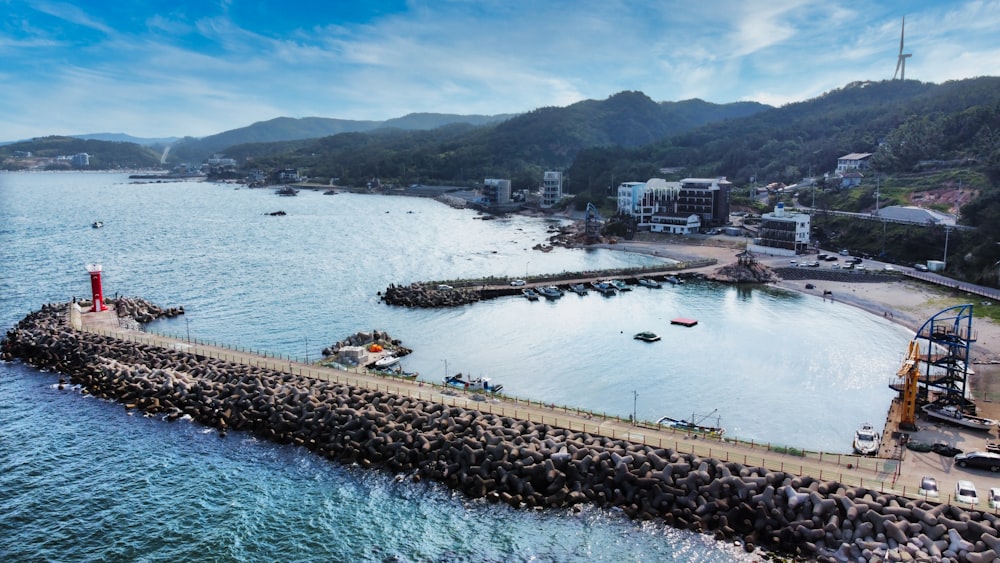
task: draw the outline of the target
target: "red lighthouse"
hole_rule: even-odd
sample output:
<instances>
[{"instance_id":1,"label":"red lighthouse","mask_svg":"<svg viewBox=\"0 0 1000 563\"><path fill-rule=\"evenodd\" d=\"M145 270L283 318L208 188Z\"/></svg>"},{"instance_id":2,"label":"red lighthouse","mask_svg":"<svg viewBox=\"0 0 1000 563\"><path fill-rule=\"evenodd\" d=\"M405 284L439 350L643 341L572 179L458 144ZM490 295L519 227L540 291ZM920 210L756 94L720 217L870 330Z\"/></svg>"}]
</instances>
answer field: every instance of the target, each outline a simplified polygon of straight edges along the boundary
<instances>
[{"instance_id":1,"label":"red lighthouse","mask_svg":"<svg viewBox=\"0 0 1000 563\"><path fill-rule=\"evenodd\" d=\"M104 305L103 298L101 278L102 266L99 264L87 264L86 268L90 274L93 302L91 312L105 311L108 308Z\"/></svg>"}]
</instances>

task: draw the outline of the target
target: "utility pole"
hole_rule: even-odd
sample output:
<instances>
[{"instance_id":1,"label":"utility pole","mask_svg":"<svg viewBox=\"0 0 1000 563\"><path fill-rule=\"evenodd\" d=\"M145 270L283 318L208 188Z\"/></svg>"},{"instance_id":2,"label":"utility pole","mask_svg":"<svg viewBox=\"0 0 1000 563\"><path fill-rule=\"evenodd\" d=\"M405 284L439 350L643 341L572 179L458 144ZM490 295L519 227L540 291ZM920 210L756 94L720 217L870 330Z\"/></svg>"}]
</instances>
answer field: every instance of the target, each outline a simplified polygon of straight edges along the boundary
<instances>
[{"instance_id":1,"label":"utility pole","mask_svg":"<svg viewBox=\"0 0 1000 563\"><path fill-rule=\"evenodd\" d=\"M949 225L945 225L945 230L946 236L944 248L944 253L943 260L945 269L947 266L947 256L948 242L948 238L950 231Z\"/></svg>"},{"instance_id":2,"label":"utility pole","mask_svg":"<svg viewBox=\"0 0 1000 563\"><path fill-rule=\"evenodd\" d=\"M633 389L633 396L634 394L633 401L633 412L632 419L633 425L637 425L637 413L636 409L637 399L637 391Z\"/></svg>"}]
</instances>

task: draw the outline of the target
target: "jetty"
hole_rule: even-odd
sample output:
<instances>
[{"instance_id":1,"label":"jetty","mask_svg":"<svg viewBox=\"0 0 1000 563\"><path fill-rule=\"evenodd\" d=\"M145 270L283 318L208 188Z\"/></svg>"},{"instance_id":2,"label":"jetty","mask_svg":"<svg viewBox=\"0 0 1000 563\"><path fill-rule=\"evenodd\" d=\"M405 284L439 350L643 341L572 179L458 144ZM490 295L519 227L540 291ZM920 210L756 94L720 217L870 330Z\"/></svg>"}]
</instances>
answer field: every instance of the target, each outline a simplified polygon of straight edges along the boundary
<instances>
[{"instance_id":1,"label":"jetty","mask_svg":"<svg viewBox=\"0 0 1000 563\"><path fill-rule=\"evenodd\" d=\"M994 515L915 497L893 486L896 477L878 460L846 455L802 451L668 429L649 423L505 396L495 398L418 381L389 379L370 373L327 368L286 358L146 332L118 314L114 301L105 309L87 312L77 303L49 304L27 316L6 334L0 346L0 360L25 362L72 389L122 403L127 408L169 420L187 418L218 430L220 437L231 431L246 432L280 443L295 444L329 459L444 483L470 497L522 507L563 508L585 503L618 508L634 519L659 519L676 527L713 534L719 540L739 541L749 552L759 546L786 554L832 560L880 559L942 557L966 561L992 561L1000 551L1000 524Z\"/></svg>"}]
</instances>

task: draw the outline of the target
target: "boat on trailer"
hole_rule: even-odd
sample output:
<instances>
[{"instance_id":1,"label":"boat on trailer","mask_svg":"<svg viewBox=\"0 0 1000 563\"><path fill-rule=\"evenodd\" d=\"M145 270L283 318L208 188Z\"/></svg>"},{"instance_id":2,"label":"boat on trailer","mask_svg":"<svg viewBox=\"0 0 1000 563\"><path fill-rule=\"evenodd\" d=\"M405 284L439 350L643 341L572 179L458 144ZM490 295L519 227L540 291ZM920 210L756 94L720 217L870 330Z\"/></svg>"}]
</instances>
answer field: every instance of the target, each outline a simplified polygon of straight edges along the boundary
<instances>
[{"instance_id":1,"label":"boat on trailer","mask_svg":"<svg viewBox=\"0 0 1000 563\"><path fill-rule=\"evenodd\" d=\"M943 405L931 403L921 407L925 414L930 418L969 428L974 430L989 431L1000 424L997 420L966 414L958 407L954 405Z\"/></svg>"}]
</instances>

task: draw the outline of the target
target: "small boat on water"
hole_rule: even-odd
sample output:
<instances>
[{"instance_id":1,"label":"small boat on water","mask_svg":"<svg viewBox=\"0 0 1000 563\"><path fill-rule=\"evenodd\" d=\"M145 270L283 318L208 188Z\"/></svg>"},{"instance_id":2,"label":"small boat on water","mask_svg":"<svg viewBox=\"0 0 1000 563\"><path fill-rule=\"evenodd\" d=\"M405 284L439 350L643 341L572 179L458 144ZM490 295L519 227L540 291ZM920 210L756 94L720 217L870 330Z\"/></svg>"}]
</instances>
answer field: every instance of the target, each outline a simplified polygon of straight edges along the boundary
<instances>
[{"instance_id":1,"label":"small boat on water","mask_svg":"<svg viewBox=\"0 0 1000 563\"><path fill-rule=\"evenodd\" d=\"M387 355L379 359L374 362L374 367L377 369L382 369L390 367L399 363L402 358L392 355Z\"/></svg>"},{"instance_id":2,"label":"small boat on water","mask_svg":"<svg viewBox=\"0 0 1000 563\"><path fill-rule=\"evenodd\" d=\"M621 292L628 291L632 290L631 286L624 281L617 279L613 279L608 282L616 289Z\"/></svg>"},{"instance_id":3,"label":"small boat on water","mask_svg":"<svg viewBox=\"0 0 1000 563\"><path fill-rule=\"evenodd\" d=\"M98 228L102 228L103 226L103 222L101 221L94 221L91 226L96 229Z\"/></svg>"},{"instance_id":4,"label":"small boat on water","mask_svg":"<svg viewBox=\"0 0 1000 563\"><path fill-rule=\"evenodd\" d=\"M280 196L297 196L298 190L290 186L285 186L275 191L276 194Z\"/></svg>"},{"instance_id":5,"label":"small boat on water","mask_svg":"<svg viewBox=\"0 0 1000 563\"><path fill-rule=\"evenodd\" d=\"M539 294L533 289L528 288L522 290L522 295L530 301L537 301L539 298Z\"/></svg>"},{"instance_id":6,"label":"small boat on water","mask_svg":"<svg viewBox=\"0 0 1000 563\"><path fill-rule=\"evenodd\" d=\"M601 293L605 296L612 296L617 294L617 289L612 285L606 282L600 281L591 282L591 286L597 291Z\"/></svg>"},{"instance_id":7,"label":"small boat on water","mask_svg":"<svg viewBox=\"0 0 1000 563\"><path fill-rule=\"evenodd\" d=\"M579 295L585 295L589 293L585 286L582 284L571 284L569 287L570 290Z\"/></svg>"},{"instance_id":8,"label":"small boat on water","mask_svg":"<svg viewBox=\"0 0 1000 563\"><path fill-rule=\"evenodd\" d=\"M1000 423L997 420L970 415L963 413L961 409L954 405L940 405L931 403L923 406L922 409L928 417L942 421L958 425L975 430L990 431Z\"/></svg>"},{"instance_id":9,"label":"small boat on water","mask_svg":"<svg viewBox=\"0 0 1000 563\"><path fill-rule=\"evenodd\" d=\"M554 300L560 298L564 295L564 292L555 286L545 286L538 289L537 292L541 295L547 299Z\"/></svg>"},{"instance_id":10,"label":"small boat on water","mask_svg":"<svg viewBox=\"0 0 1000 563\"><path fill-rule=\"evenodd\" d=\"M855 433L853 444L854 452L863 455L873 455L878 452L880 444L880 438L878 434L870 423L864 423Z\"/></svg>"},{"instance_id":11,"label":"small boat on water","mask_svg":"<svg viewBox=\"0 0 1000 563\"><path fill-rule=\"evenodd\" d=\"M681 283L681 279L674 275L669 275L664 277L665 281L674 285Z\"/></svg>"},{"instance_id":12,"label":"small boat on water","mask_svg":"<svg viewBox=\"0 0 1000 563\"><path fill-rule=\"evenodd\" d=\"M645 287L652 288L661 288L662 286L658 281L648 278L637 278L637 283Z\"/></svg>"},{"instance_id":13,"label":"small boat on water","mask_svg":"<svg viewBox=\"0 0 1000 563\"><path fill-rule=\"evenodd\" d=\"M419 372L409 372L403 371L399 365L397 365L393 368L376 369L375 372L381 375L411 380L415 379L419 376Z\"/></svg>"},{"instance_id":14,"label":"small boat on water","mask_svg":"<svg viewBox=\"0 0 1000 563\"><path fill-rule=\"evenodd\" d=\"M647 342L653 342L661 340L661 337L652 332L648 331L644 331L638 333L634 335L634 339L641 340Z\"/></svg>"},{"instance_id":15,"label":"small boat on water","mask_svg":"<svg viewBox=\"0 0 1000 563\"><path fill-rule=\"evenodd\" d=\"M725 433L725 429L718 425L720 419L716 418L716 426L705 425L682 419L676 419L669 417L662 417L657 422L658 425L689 432L696 432L715 437L720 437ZM707 415L701 419L707 418L712 415Z\"/></svg>"},{"instance_id":16,"label":"small boat on water","mask_svg":"<svg viewBox=\"0 0 1000 563\"><path fill-rule=\"evenodd\" d=\"M467 390L475 391L480 390L492 393L496 393L502 390L503 386L498 384L493 384L490 377L467 378L461 373L443 379L444 384L450 386L463 388Z\"/></svg>"}]
</instances>

